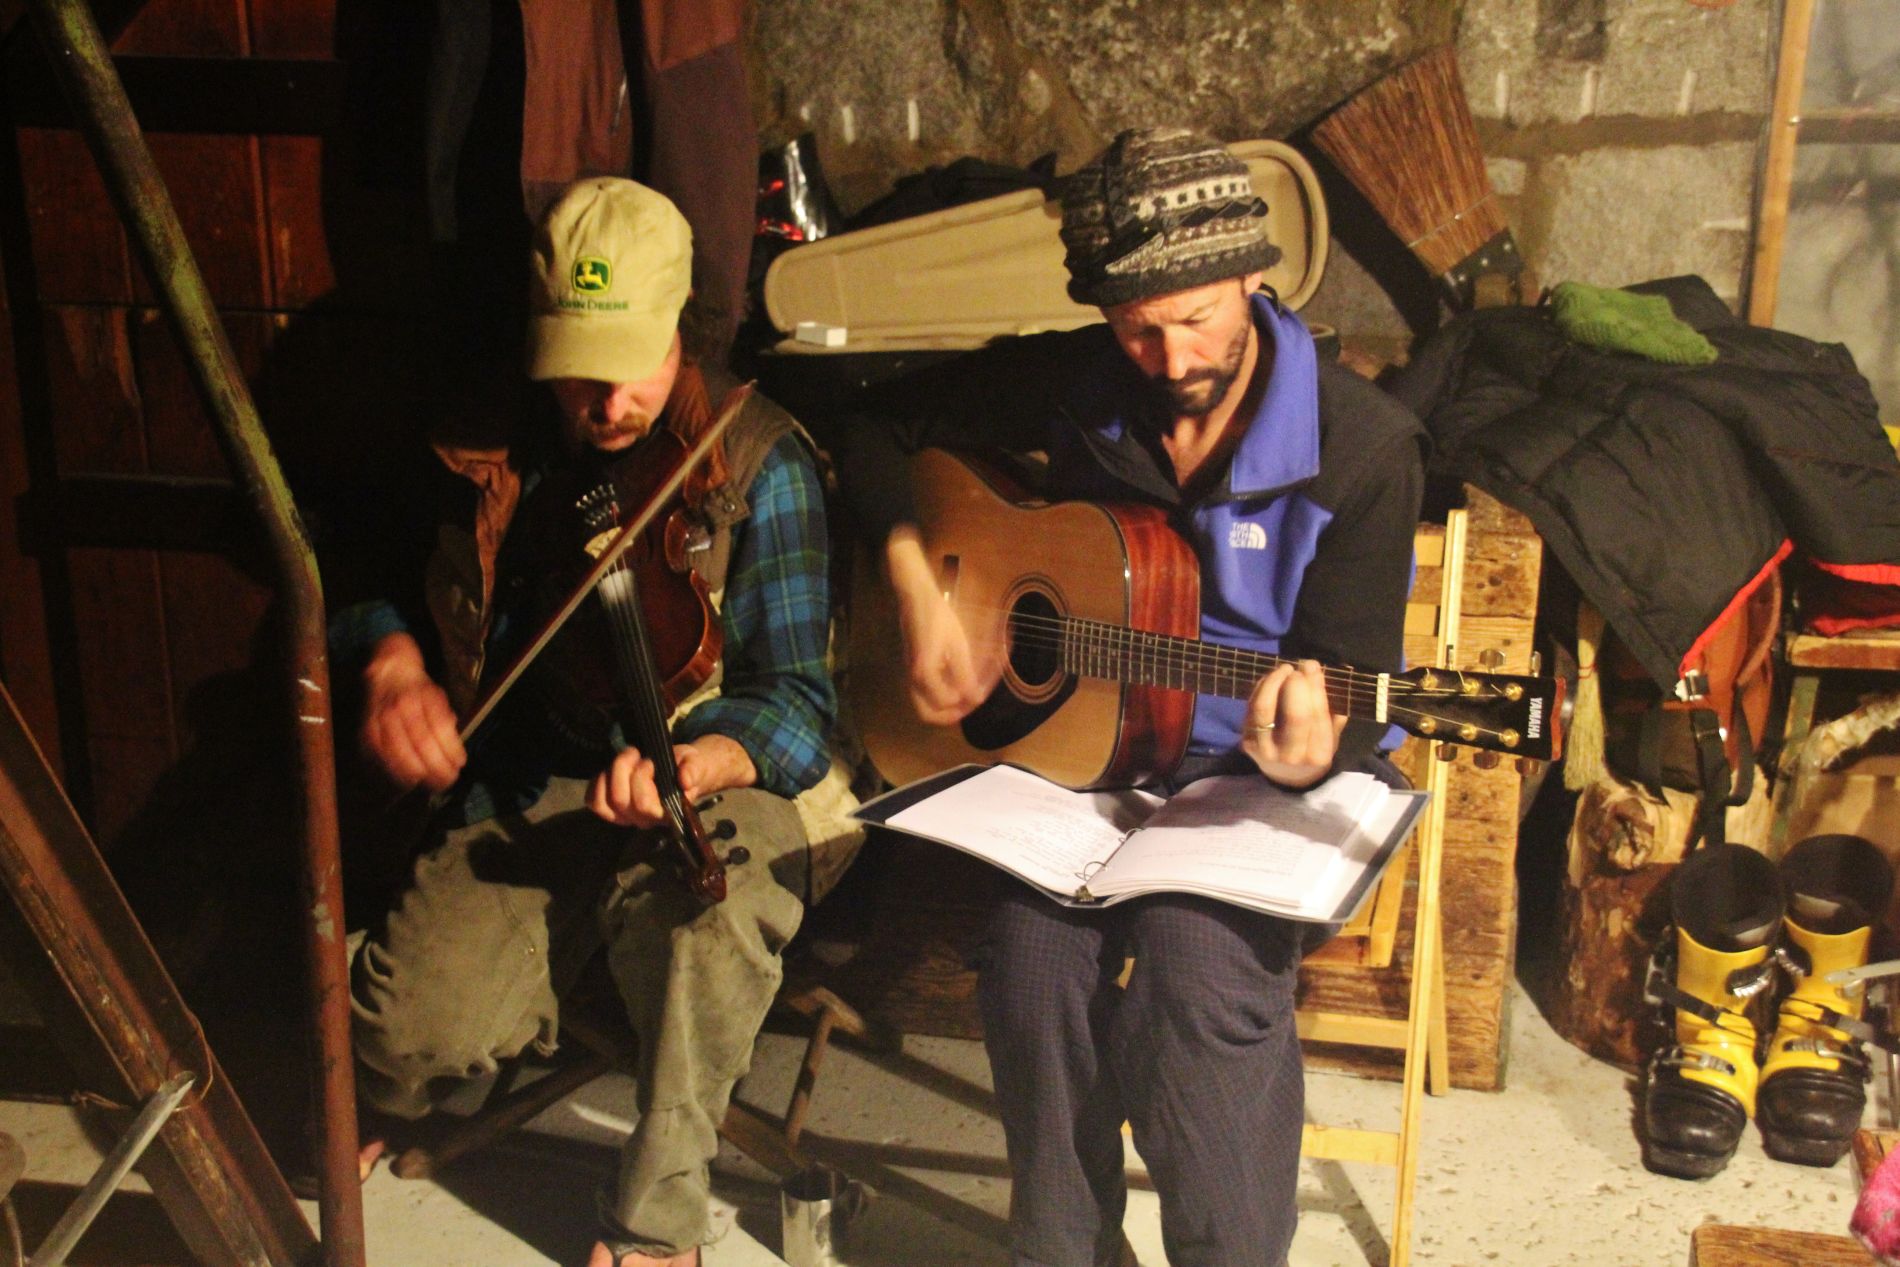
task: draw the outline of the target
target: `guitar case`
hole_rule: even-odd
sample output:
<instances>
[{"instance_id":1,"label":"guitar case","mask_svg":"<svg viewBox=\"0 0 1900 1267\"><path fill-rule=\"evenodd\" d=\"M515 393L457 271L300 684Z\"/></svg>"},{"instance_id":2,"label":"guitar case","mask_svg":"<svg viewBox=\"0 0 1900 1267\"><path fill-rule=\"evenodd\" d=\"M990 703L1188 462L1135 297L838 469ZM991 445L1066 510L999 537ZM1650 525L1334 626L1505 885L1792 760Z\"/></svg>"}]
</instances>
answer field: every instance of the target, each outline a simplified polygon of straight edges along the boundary
<instances>
[{"instance_id":1,"label":"guitar case","mask_svg":"<svg viewBox=\"0 0 1900 1267\"><path fill-rule=\"evenodd\" d=\"M1036 190L1023 190L793 247L773 261L763 282L764 311L784 338L771 349L773 355L789 357L956 352L978 347L998 336L1074 328L1102 319L1098 310L1069 300L1059 232L1060 207ZM1329 243L1328 219L1317 178L1304 156L1277 140L1249 140L1229 147L1250 166L1255 190L1269 204L1268 235L1284 255L1265 278L1288 307L1299 309L1319 287Z\"/></svg>"}]
</instances>

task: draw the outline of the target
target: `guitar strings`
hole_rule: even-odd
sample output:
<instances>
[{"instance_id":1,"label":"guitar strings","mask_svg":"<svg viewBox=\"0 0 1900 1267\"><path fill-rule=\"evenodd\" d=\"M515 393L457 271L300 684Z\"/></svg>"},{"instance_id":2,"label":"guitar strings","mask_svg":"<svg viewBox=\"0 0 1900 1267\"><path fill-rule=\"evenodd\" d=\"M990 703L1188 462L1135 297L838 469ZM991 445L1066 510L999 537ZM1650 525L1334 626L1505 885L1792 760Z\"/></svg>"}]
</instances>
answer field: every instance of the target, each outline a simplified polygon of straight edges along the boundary
<instances>
[{"instance_id":1,"label":"guitar strings","mask_svg":"<svg viewBox=\"0 0 1900 1267\"><path fill-rule=\"evenodd\" d=\"M1116 676L1110 673L1089 674L1088 668L1110 664L1123 669L1140 668L1167 684L1187 689L1190 678L1195 689L1241 698L1265 671L1293 661L1286 657L1146 631L1080 617L1038 614L1014 610L1004 613L1021 646L1056 649L1065 660L1064 667L1087 676ZM1458 727L1473 726L1472 735L1502 739L1504 730L1440 717L1422 708L1405 706L1397 700L1463 699L1468 694L1461 686L1425 687L1400 677L1386 678L1386 716L1406 717ZM1321 666L1330 699L1338 700L1346 713L1373 713L1379 692L1380 675L1341 666ZM1462 684L1460 670L1440 670Z\"/></svg>"},{"instance_id":2,"label":"guitar strings","mask_svg":"<svg viewBox=\"0 0 1900 1267\"><path fill-rule=\"evenodd\" d=\"M1146 657L1151 667L1182 670L1200 676L1208 674L1233 678L1246 672L1248 684L1278 665L1297 662L1288 657L1123 627L1079 617L1042 615L1012 611L1007 614L1010 627L1025 634L1023 645L1074 650L1084 655L1093 653L1115 658ZM1366 691L1377 692L1381 675L1343 666L1321 666L1329 685L1342 687L1349 692ZM1461 689L1423 687L1399 677L1387 678L1388 693L1443 698L1459 696ZM1456 677L1459 670L1441 670Z\"/></svg>"}]
</instances>

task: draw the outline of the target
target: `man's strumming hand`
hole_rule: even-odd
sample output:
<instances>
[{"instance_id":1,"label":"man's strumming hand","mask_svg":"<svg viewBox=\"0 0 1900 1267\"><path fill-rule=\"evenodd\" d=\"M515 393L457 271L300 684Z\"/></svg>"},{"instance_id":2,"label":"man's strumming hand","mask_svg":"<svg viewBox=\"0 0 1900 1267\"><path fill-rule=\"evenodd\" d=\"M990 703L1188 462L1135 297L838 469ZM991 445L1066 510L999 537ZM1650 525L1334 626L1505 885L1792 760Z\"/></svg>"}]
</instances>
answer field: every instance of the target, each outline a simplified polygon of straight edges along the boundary
<instances>
[{"instance_id":1,"label":"man's strumming hand","mask_svg":"<svg viewBox=\"0 0 1900 1267\"><path fill-rule=\"evenodd\" d=\"M942 725L957 722L988 697L1000 678L1002 667L1001 647L981 648L974 644L947 597L942 592L914 527L904 525L893 531L886 544L886 571L896 598L909 675L909 695L918 717L927 723Z\"/></svg>"}]
</instances>

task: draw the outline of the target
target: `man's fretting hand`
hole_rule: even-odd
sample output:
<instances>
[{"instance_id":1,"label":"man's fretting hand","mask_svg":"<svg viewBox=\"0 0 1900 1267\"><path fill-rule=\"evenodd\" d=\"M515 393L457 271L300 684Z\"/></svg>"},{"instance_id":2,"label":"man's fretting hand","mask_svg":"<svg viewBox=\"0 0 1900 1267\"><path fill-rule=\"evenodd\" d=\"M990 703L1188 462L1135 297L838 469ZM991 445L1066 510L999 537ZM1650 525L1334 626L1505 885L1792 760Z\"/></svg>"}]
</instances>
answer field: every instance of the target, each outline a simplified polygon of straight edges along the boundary
<instances>
[{"instance_id":1,"label":"man's fretting hand","mask_svg":"<svg viewBox=\"0 0 1900 1267\"><path fill-rule=\"evenodd\" d=\"M1331 715L1322 666L1315 660L1280 664L1255 685L1242 726L1241 748L1274 782L1293 787L1306 787L1318 782L1332 765L1346 718Z\"/></svg>"},{"instance_id":2,"label":"man's fretting hand","mask_svg":"<svg viewBox=\"0 0 1900 1267\"><path fill-rule=\"evenodd\" d=\"M655 778L652 760L631 747L617 754L606 770L595 777L589 789L587 806L598 816L615 825L645 829L657 826L667 819ZM726 735L710 734L672 748L683 797L690 804L731 788L752 786L757 780L757 768L746 748Z\"/></svg>"},{"instance_id":3,"label":"man's fretting hand","mask_svg":"<svg viewBox=\"0 0 1900 1267\"><path fill-rule=\"evenodd\" d=\"M377 644L363 673L366 692L365 714L359 738L363 751L403 790L421 784L438 793L454 785L467 759L459 734L456 718L444 691L429 676L419 646L410 634L397 632L384 637Z\"/></svg>"}]
</instances>

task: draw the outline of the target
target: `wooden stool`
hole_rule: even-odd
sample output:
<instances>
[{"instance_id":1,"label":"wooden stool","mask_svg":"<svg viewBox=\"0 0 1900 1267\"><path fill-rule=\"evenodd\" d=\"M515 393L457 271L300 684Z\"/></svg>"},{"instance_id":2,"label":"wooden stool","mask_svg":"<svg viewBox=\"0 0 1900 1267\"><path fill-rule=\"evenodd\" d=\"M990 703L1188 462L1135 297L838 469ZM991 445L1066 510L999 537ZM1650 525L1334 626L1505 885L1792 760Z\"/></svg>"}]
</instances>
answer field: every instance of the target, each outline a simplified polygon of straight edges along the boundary
<instances>
[{"instance_id":1,"label":"wooden stool","mask_svg":"<svg viewBox=\"0 0 1900 1267\"><path fill-rule=\"evenodd\" d=\"M1824 674L1833 671L1879 671L1900 673L1900 630L1889 629L1845 634L1832 637L1801 633L1788 635L1783 647L1791 681L1782 746L1782 774L1774 791L1775 820L1772 839L1784 845L1795 843L1786 839L1789 823L1799 803L1803 770L1797 758L1814 724L1818 697Z\"/></svg>"},{"instance_id":2,"label":"wooden stool","mask_svg":"<svg viewBox=\"0 0 1900 1267\"><path fill-rule=\"evenodd\" d=\"M1875 1259L1851 1237L1707 1223L1692 1231L1690 1267L1877 1267Z\"/></svg>"}]
</instances>

